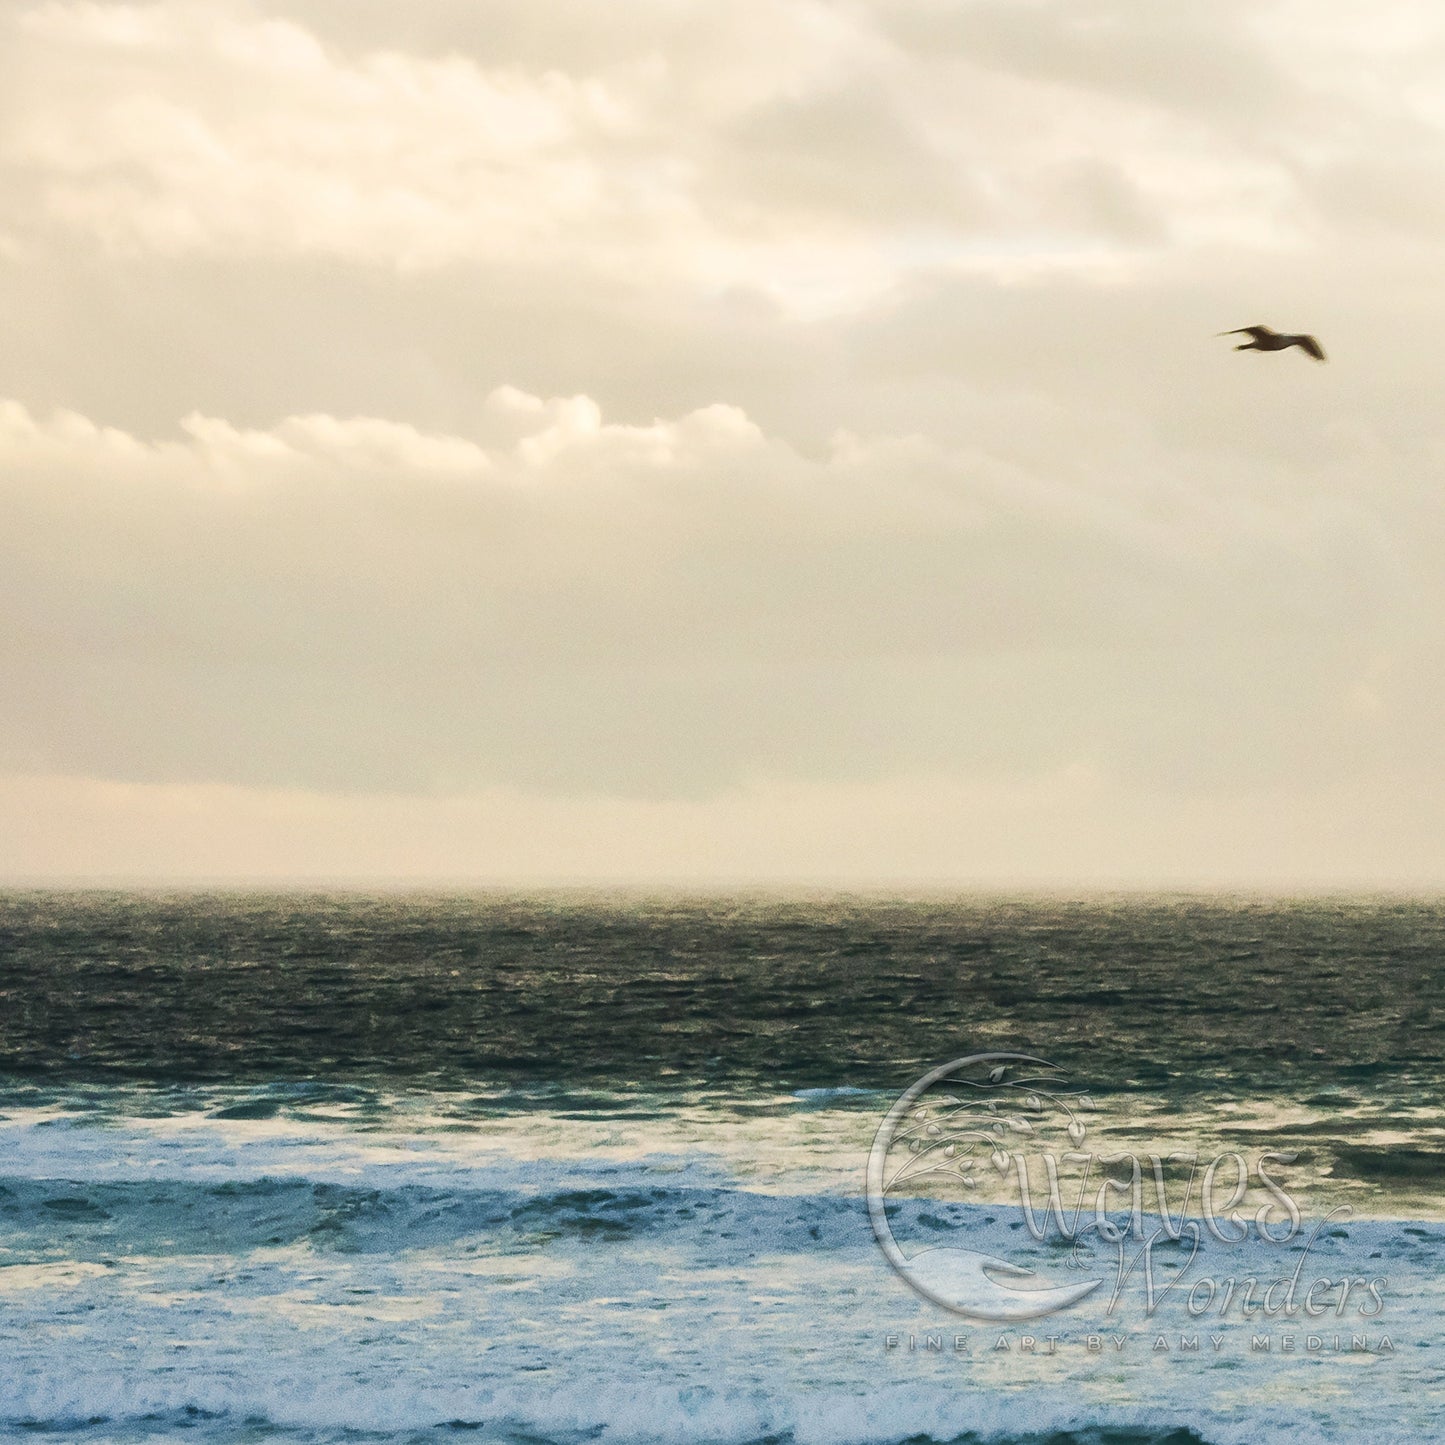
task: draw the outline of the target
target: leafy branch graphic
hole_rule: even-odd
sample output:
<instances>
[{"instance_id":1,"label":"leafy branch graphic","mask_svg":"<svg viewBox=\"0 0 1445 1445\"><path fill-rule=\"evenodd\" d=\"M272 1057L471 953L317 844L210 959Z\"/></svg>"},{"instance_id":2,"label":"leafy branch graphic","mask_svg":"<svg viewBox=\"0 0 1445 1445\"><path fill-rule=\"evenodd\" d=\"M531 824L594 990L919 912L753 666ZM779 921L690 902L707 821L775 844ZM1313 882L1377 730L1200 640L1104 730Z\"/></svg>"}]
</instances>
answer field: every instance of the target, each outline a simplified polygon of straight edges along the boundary
<instances>
[{"instance_id":1,"label":"leafy branch graphic","mask_svg":"<svg viewBox=\"0 0 1445 1445\"><path fill-rule=\"evenodd\" d=\"M905 1146L908 1156L884 1183L884 1195L903 1184L928 1176L959 1178L968 1189L977 1187L976 1168L985 1157L1001 1177L1007 1174L1011 1161L1008 1144L1045 1133L1058 1113L1067 1117L1066 1134L1075 1148L1081 1147L1088 1131L1079 1114L1095 1110L1095 1103L1084 1091L1059 1088L1068 1079L1060 1072L1010 1075L1011 1064L996 1064L980 1081L954 1077L945 1083L963 1094L948 1093L923 1095L907 1120L893 1135L892 1144Z\"/></svg>"}]
</instances>

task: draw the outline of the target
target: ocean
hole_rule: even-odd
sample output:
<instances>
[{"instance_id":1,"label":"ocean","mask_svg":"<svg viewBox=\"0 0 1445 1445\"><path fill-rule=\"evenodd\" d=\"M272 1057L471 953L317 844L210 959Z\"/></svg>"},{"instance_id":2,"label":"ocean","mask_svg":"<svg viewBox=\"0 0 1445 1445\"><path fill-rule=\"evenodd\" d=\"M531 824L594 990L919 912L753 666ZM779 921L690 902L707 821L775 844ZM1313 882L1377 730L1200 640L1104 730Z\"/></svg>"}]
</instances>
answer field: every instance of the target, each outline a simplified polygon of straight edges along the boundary
<instances>
[{"instance_id":1,"label":"ocean","mask_svg":"<svg viewBox=\"0 0 1445 1445\"><path fill-rule=\"evenodd\" d=\"M0 1438L91 1442L691 1442L859 1445L963 1441L1085 1445L1445 1441L1445 904L1402 898L1035 897L602 893L310 894L13 891L0 896ZM1042 1208L1055 1167L1081 1217ZM1046 1314L1027 1290L1087 1291ZM910 1085L955 1060L936 1085L899 1105Z\"/></svg>"}]
</instances>

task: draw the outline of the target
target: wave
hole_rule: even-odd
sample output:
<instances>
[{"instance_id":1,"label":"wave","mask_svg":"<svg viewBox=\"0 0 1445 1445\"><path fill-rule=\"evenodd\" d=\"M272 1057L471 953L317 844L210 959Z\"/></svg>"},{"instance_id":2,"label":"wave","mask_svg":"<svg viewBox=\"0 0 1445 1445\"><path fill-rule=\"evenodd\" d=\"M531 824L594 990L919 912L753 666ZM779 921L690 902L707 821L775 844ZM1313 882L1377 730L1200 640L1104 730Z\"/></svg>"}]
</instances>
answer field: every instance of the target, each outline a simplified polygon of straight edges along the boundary
<instances>
[{"instance_id":1,"label":"wave","mask_svg":"<svg viewBox=\"0 0 1445 1445\"><path fill-rule=\"evenodd\" d=\"M215 1254L293 1245L363 1254L447 1248L482 1236L500 1250L571 1241L586 1246L631 1240L662 1242L671 1236L716 1263L765 1252L778 1255L876 1247L862 1193L762 1192L718 1174L707 1159L651 1157L588 1167L580 1161L517 1161L479 1166L442 1184L413 1181L384 1167L358 1182L300 1174L205 1178L194 1173L144 1178L0 1176L0 1243L4 1257L103 1259L119 1253ZM912 1247L963 1242L988 1252L1049 1257L1069 1252L1057 1235L1039 1243L1028 1236L1017 1208L915 1197L889 1202L894 1233ZM1425 1221L1362 1219L1333 1223L1310 1243L1315 1257L1378 1257L1418 1268L1434 1260L1445 1241L1445 1226ZM1202 1234L1199 1257L1227 1256L1240 1262L1273 1258L1278 1251L1254 1237L1241 1246L1221 1245ZM1316 1228L1308 1218L1291 1250L1300 1248Z\"/></svg>"},{"instance_id":2,"label":"wave","mask_svg":"<svg viewBox=\"0 0 1445 1445\"><path fill-rule=\"evenodd\" d=\"M476 1445L662 1445L970 1445L1294 1445L1303 1437L1322 1445L1356 1441L1358 1424L1332 1423L1321 1413L1262 1407L1234 1414L1160 1405L1110 1407L1080 1403L1075 1394L1037 1389L1003 1396L937 1386L890 1386L863 1394L824 1390L771 1393L756 1390L577 1381L542 1387L360 1387L334 1382L276 1381L268 1391L194 1382L143 1387L98 1377L40 1382L0 1392L0 1437L34 1439L49 1433L80 1441L186 1438L207 1444L272 1437L297 1442L472 1442ZM1372 1445L1417 1445L1421 1435L1371 1421Z\"/></svg>"},{"instance_id":3,"label":"wave","mask_svg":"<svg viewBox=\"0 0 1445 1445\"><path fill-rule=\"evenodd\" d=\"M502 1246L561 1236L587 1243L680 1232L722 1254L756 1250L764 1241L771 1253L872 1244L862 1201L840 1196L765 1195L737 1189L668 1186L635 1169L625 1184L554 1188L437 1188L419 1185L379 1188L283 1177L201 1184L188 1180L81 1182L52 1179L0 1179L0 1236L42 1255L48 1242L71 1259L85 1260L155 1249L168 1255L234 1253L258 1248L301 1244L356 1253L379 1253L445 1247L482 1234Z\"/></svg>"},{"instance_id":4,"label":"wave","mask_svg":"<svg viewBox=\"0 0 1445 1445\"><path fill-rule=\"evenodd\" d=\"M1321 1255L1345 1261L1382 1249L1399 1261L1398 1362L1250 1355L1244 1325L1226 1352L1153 1361L1148 1334L1096 1371L1075 1341L1053 1375L995 1364L983 1332L966 1358L886 1353L885 1330L939 1327L938 1322L883 1266L860 1197L771 1194L657 1174L646 1160L579 1182L575 1162L506 1168L448 1187L288 1178L0 1179L0 1248L16 1279L0 1313L0 1440L52 1435L93 1445L144 1445L183 1436L199 1445L250 1445L273 1436L298 1445L474 1441L481 1445L945 1445L1259 1445L1354 1442L1359 1418L1370 1418L1372 1445L1445 1438L1426 1345L1434 1337L1439 1231L1367 1221L1320 1240ZM1028 1259L1046 1274L1067 1264L1018 1233L1018 1220L986 1206L902 1201L896 1222L915 1242L963 1227L975 1246ZM1351 1383L1348 1409L1327 1392L1307 1405L1298 1386L1319 1367ZM1096 1328L1081 1308L1069 1330ZM1205 1408L1229 1400L1235 1414Z\"/></svg>"}]
</instances>

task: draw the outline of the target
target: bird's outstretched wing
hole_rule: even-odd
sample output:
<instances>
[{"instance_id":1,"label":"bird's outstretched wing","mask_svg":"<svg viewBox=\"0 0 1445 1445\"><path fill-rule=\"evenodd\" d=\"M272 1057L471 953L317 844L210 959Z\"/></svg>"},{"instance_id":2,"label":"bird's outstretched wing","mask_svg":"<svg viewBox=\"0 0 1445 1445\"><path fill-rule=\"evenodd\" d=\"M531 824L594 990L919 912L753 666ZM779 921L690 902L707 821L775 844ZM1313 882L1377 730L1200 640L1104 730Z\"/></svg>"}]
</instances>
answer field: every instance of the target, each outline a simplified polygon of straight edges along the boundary
<instances>
[{"instance_id":1,"label":"bird's outstretched wing","mask_svg":"<svg viewBox=\"0 0 1445 1445\"><path fill-rule=\"evenodd\" d=\"M1254 325L1219 333L1220 336L1239 334L1247 334L1256 340L1275 334L1270 327L1263 325Z\"/></svg>"},{"instance_id":2,"label":"bird's outstretched wing","mask_svg":"<svg viewBox=\"0 0 1445 1445\"><path fill-rule=\"evenodd\" d=\"M1301 335L1296 340L1295 344L1299 346L1315 359L1322 362L1326 360L1325 353L1316 338L1310 335Z\"/></svg>"}]
</instances>

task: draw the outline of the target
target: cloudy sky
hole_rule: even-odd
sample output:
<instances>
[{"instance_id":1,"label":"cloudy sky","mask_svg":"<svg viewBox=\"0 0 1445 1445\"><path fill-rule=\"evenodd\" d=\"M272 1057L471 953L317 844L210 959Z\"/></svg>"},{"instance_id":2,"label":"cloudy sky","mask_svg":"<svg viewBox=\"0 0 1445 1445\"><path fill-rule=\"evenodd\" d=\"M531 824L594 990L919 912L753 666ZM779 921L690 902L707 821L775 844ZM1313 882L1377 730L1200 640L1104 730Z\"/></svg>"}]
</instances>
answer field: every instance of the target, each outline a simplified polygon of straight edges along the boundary
<instances>
[{"instance_id":1,"label":"cloudy sky","mask_svg":"<svg viewBox=\"0 0 1445 1445\"><path fill-rule=\"evenodd\" d=\"M735 0L158 0L5 0L0 6L0 877L670 880L1406 886L1445 881L1445 17L1417 0ZM1215 331L1257 322L1318 333L1331 357L1237 354Z\"/></svg>"}]
</instances>

